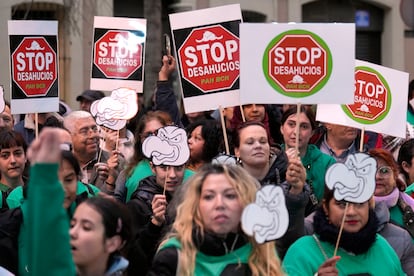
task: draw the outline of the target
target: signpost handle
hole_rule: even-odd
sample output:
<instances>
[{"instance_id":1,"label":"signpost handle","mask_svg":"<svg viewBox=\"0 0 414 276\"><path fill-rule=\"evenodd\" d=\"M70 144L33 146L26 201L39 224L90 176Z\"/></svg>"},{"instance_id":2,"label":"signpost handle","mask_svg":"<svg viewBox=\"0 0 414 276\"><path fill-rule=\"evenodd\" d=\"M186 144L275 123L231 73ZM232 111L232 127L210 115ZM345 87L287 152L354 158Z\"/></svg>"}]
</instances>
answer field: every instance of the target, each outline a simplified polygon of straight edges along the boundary
<instances>
[{"instance_id":1,"label":"signpost handle","mask_svg":"<svg viewBox=\"0 0 414 276\"><path fill-rule=\"evenodd\" d=\"M361 130L360 142L359 149L360 152L363 152L364 140L365 131L365 127L364 126Z\"/></svg>"},{"instance_id":2,"label":"signpost handle","mask_svg":"<svg viewBox=\"0 0 414 276\"><path fill-rule=\"evenodd\" d=\"M219 106L219 110L221 122L223 133L223 138L224 138L226 154L229 155L230 153L228 141L227 136L227 132L224 117L223 113L223 109L221 105Z\"/></svg>"},{"instance_id":3,"label":"signpost handle","mask_svg":"<svg viewBox=\"0 0 414 276\"><path fill-rule=\"evenodd\" d=\"M240 110L240 111L242 118L243 123L246 122L246 121L243 109L242 105L239 106Z\"/></svg>"},{"instance_id":4,"label":"signpost handle","mask_svg":"<svg viewBox=\"0 0 414 276\"><path fill-rule=\"evenodd\" d=\"M296 123L295 130L295 135L296 133L295 140L295 149L298 154L300 154L298 146L299 146L299 135L300 125L299 118L301 111L301 103L297 103Z\"/></svg>"},{"instance_id":5,"label":"signpost handle","mask_svg":"<svg viewBox=\"0 0 414 276\"><path fill-rule=\"evenodd\" d=\"M349 204L349 202L346 202L345 208L341 224L337 240L335 248L333 257L335 257L339 246L339 244L343 229L346 216L347 211Z\"/></svg>"},{"instance_id":6,"label":"signpost handle","mask_svg":"<svg viewBox=\"0 0 414 276\"><path fill-rule=\"evenodd\" d=\"M37 138L39 135L38 118L38 114L37 111L34 115L35 119L35 137Z\"/></svg>"}]
</instances>

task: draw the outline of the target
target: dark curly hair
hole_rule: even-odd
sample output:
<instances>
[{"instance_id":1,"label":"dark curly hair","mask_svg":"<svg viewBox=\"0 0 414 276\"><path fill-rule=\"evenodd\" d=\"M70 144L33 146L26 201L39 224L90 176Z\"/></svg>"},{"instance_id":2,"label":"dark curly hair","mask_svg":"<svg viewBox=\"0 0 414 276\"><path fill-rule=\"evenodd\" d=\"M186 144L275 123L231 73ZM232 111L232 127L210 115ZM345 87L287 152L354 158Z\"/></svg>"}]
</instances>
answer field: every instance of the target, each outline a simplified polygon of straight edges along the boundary
<instances>
[{"instance_id":1,"label":"dark curly hair","mask_svg":"<svg viewBox=\"0 0 414 276\"><path fill-rule=\"evenodd\" d=\"M213 120L200 120L190 124L186 129L189 138L196 127L201 126L201 135L205 142L204 144L201 158L203 162L211 162L211 160L221 152L223 151L223 137L222 130L217 121Z\"/></svg>"}]
</instances>

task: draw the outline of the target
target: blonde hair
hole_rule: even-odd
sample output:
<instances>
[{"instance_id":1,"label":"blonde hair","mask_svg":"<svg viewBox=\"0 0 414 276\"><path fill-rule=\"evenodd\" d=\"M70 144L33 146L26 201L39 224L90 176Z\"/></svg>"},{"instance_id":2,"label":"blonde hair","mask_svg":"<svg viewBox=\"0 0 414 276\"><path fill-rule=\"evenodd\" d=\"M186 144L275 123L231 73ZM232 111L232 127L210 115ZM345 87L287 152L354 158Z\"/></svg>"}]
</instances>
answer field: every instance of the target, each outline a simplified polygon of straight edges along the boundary
<instances>
[{"instance_id":1,"label":"blonde hair","mask_svg":"<svg viewBox=\"0 0 414 276\"><path fill-rule=\"evenodd\" d=\"M200 168L198 172L187 181L186 187L182 195L183 201L177 206L177 215L170 232L161 244L165 243L170 238L175 237L181 242L181 249L177 269L181 275L188 276L194 273L197 249L193 242L192 236L193 228L199 229L201 234L205 233L199 209L199 204L202 187L205 180L210 174L224 174L234 188L243 207L254 201L258 185L260 184L241 167L232 165L214 164L209 164ZM253 276L268 275L276 276L284 274L281 267L280 261L277 255L274 242L269 242L265 244L257 244L253 237L247 237L252 246L252 251L248 261L248 264Z\"/></svg>"}]
</instances>

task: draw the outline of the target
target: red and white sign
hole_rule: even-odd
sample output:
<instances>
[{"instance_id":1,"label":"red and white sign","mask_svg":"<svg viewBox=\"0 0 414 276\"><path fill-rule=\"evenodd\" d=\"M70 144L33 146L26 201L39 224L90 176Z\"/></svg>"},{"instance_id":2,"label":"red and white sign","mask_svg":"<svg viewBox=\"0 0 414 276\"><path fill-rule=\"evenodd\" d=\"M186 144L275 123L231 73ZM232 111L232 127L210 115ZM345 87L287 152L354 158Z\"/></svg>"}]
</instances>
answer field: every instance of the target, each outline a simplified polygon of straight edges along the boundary
<instances>
[{"instance_id":1,"label":"red and white sign","mask_svg":"<svg viewBox=\"0 0 414 276\"><path fill-rule=\"evenodd\" d=\"M239 50L239 25L242 20L240 4L230 5L173 14L169 14L174 46L177 52L177 61L179 66L180 82L185 113L213 110L222 107L238 106L240 104L239 89L240 57Z\"/></svg>"},{"instance_id":2,"label":"red and white sign","mask_svg":"<svg viewBox=\"0 0 414 276\"><path fill-rule=\"evenodd\" d=\"M389 110L388 103L391 99L388 85L383 82L376 73L361 69L358 69L355 73L355 89L354 104L350 105L345 105L345 107L353 117L363 119L370 121L374 121Z\"/></svg>"},{"instance_id":3,"label":"red and white sign","mask_svg":"<svg viewBox=\"0 0 414 276\"><path fill-rule=\"evenodd\" d=\"M399 137L405 138L406 134L407 107L408 95L406 92L409 81L409 74L407 73L364 61L355 60L355 76L353 94L355 103L351 105L327 104L318 104L317 108L316 117L317 121L330 123L358 128Z\"/></svg>"},{"instance_id":4,"label":"red and white sign","mask_svg":"<svg viewBox=\"0 0 414 276\"><path fill-rule=\"evenodd\" d=\"M57 56L55 52L44 37L25 37L20 44L12 54L12 67L13 75L12 73L13 80L23 92L26 96L46 96L54 82L57 80Z\"/></svg>"},{"instance_id":5,"label":"red and white sign","mask_svg":"<svg viewBox=\"0 0 414 276\"><path fill-rule=\"evenodd\" d=\"M314 104L322 103L337 104L349 104L353 103L355 57L355 24L349 23L299 23L295 24L281 23L276 24L262 23L242 23L240 27L240 98L241 104Z\"/></svg>"},{"instance_id":6,"label":"red and white sign","mask_svg":"<svg viewBox=\"0 0 414 276\"><path fill-rule=\"evenodd\" d=\"M55 112L59 110L59 78L58 63L59 59L58 50L58 25L57 21L31 21L19 20L15 21L11 20L8 23L10 58L11 94L10 99L11 113L17 114Z\"/></svg>"},{"instance_id":7,"label":"red and white sign","mask_svg":"<svg viewBox=\"0 0 414 276\"><path fill-rule=\"evenodd\" d=\"M143 92L144 68L145 47L146 35L146 19L132 18L108 17L104 17L94 16L94 38L92 50L92 64L90 88L96 90L111 91L122 87L126 87L134 90L137 92Z\"/></svg>"},{"instance_id":8,"label":"red and white sign","mask_svg":"<svg viewBox=\"0 0 414 276\"><path fill-rule=\"evenodd\" d=\"M323 80L327 74L328 68L327 62L328 58L327 52L310 34L304 34L300 35L286 35L265 54L269 56L269 77L281 87L283 91L302 92L309 92Z\"/></svg>"},{"instance_id":9,"label":"red and white sign","mask_svg":"<svg viewBox=\"0 0 414 276\"><path fill-rule=\"evenodd\" d=\"M142 65L142 45L135 40L130 39L132 33L125 31L114 31L112 30L107 32L94 43L94 63L107 78L115 78L126 79Z\"/></svg>"},{"instance_id":10,"label":"red and white sign","mask_svg":"<svg viewBox=\"0 0 414 276\"><path fill-rule=\"evenodd\" d=\"M204 93L226 89L231 89L236 80L239 78L239 38L220 25L206 27L193 29L188 37L177 52L180 57L180 65L182 77L202 91Z\"/></svg>"}]
</instances>

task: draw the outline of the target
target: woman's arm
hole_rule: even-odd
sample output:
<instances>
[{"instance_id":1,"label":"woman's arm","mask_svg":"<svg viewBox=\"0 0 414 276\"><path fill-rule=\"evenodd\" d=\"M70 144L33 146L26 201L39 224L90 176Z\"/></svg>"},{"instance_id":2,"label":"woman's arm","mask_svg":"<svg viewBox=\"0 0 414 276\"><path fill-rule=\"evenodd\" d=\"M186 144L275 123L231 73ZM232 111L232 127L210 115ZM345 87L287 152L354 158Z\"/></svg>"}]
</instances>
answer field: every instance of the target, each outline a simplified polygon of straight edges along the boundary
<instances>
[{"instance_id":1,"label":"woman's arm","mask_svg":"<svg viewBox=\"0 0 414 276\"><path fill-rule=\"evenodd\" d=\"M69 229L69 221L65 210L63 206L64 198L64 191L58 179L58 168L60 161L60 147L57 134L54 129L43 129L38 139L33 141L28 151L28 157L32 164L28 186L28 192L27 201L23 203L24 227L27 230L20 234L26 249L18 255L24 257L19 260L26 263L21 263L19 267L24 267L24 271L20 270L18 274L23 275L28 272L32 275L75 275L75 266L72 259L70 244Z\"/></svg>"}]
</instances>

